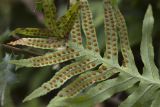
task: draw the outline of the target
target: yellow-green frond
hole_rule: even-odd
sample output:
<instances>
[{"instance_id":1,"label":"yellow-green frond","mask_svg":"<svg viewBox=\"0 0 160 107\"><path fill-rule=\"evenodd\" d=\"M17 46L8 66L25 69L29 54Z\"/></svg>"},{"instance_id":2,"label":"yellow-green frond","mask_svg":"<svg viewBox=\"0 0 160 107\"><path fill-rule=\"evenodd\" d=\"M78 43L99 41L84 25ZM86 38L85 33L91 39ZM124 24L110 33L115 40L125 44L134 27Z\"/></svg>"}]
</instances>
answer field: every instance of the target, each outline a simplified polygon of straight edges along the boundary
<instances>
[{"instance_id":1,"label":"yellow-green frond","mask_svg":"<svg viewBox=\"0 0 160 107\"><path fill-rule=\"evenodd\" d=\"M89 7L88 1L86 0L82 0L81 3L82 20L82 24L83 30L85 34L86 38L86 48L90 50L93 50L98 53L99 51L99 47L98 45L96 32L95 27L93 22L92 13Z\"/></svg>"},{"instance_id":2,"label":"yellow-green frond","mask_svg":"<svg viewBox=\"0 0 160 107\"><path fill-rule=\"evenodd\" d=\"M95 67L100 63L95 60L91 60L87 58L84 59L79 61L72 64L68 65L67 66L63 68L55 74L56 75L52 77L51 80L50 80L42 85L42 86L37 89L30 94L30 95L26 97L24 101L27 101L40 96L44 95L49 92L60 87L61 86L68 80L74 76L75 76L82 73Z\"/></svg>"},{"instance_id":3,"label":"yellow-green frond","mask_svg":"<svg viewBox=\"0 0 160 107\"><path fill-rule=\"evenodd\" d=\"M118 65L118 40L117 29L115 16L113 6L111 5L111 1L107 0L104 0L104 13L105 17L104 19L105 29L105 33L107 37L105 38L107 38L106 43L106 48L105 55L104 57L109 61L111 62L109 63L113 63Z\"/></svg>"},{"instance_id":4,"label":"yellow-green frond","mask_svg":"<svg viewBox=\"0 0 160 107\"><path fill-rule=\"evenodd\" d=\"M41 67L45 66L50 65L61 63L81 56L80 52L77 52L73 49L66 49L68 50L58 51L53 53L49 53L45 55L36 57L34 57L27 59L16 60L12 60L10 63L22 66L29 67Z\"/></svg>"},{"instance_id":5,"label":"yellow-green frond","mask_svg":"<svg viewBox=\"0 0 160 107\"><path fill-rule=\"evenodd\" d=\"M25 36L34 37L53 37L54 36L52 32L51 31L47 29L33 28L16 28L15 30L11 32L11 35Z\"/></svg>"},{"instance_id":6,"label":"yellow-green frond","mask_svg":"<svg viewBox=\"0 0 160 107\"><path fill-rule=\"evenodd\" d=\"M51 38L47 39L43 38L24 38L8 43L9 44L14 46L15 45L19 45L28 46L36 48L45 49L53 49L51 50L55 49L53 50L59 49L65 47L65 41L63 39L59 40L58 40L55 38Z\"/></svg>"},{"instance_id":7,"label":"yellow-green frond","mask_svg":"<svg viewBox=\"0 0 160 107\"><path fill-rule=\"evenodd\" d=\"M42 0L42 2L44 14L45 23L48 29L52 30L52 32L53 32L55 36L60 36L58 30L57 26L56 25L56 7L54 3L54 0Z\"/></svg>"},{"instance_id":8,"label":"yellow-green frond","mask_svg":"<svg viewBox=\"0 0 160 107\"><path fill-rule=\"evenodd\" d=\"M123 16L118 8L119 7L115 7L115 14L117 22L118 36L119 34L121 49L124 60L124 65L129 65L129 63L134 65L135 64L134 59L130 46L128 37L128 33L126 24L125 20Z\"/></svg>"},{"instance_id":9,"label":"yellow-green frond","mask_svg":"<svg viewBox=\"0 0 160 107\"><path fill-rule=\"evenodd\" d=\"M75 22L75 21L79 15L79 9L80 5L79 7L80 3L78 2L74 3L76 4L72 4L68 11L66 12L64 16L60 17L61 18L57 21L57 25L60 30L63 36L64 35L65 35L70 32Z\"/></svg>"}]
</instances>

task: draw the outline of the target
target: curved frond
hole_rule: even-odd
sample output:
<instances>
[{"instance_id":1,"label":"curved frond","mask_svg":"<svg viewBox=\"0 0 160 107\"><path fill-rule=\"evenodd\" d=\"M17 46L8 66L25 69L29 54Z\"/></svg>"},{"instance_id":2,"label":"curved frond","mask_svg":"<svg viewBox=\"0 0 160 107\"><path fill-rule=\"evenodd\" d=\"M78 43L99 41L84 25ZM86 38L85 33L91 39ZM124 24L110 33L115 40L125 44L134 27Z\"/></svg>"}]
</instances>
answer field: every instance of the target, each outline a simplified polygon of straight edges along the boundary
<instances>
[{"instance_id":1,"label":"curved frond","mask_svg":"<svg viewBox=\"0 0 160 107\"><path fill-rule=\"evenodd\" d=\"M145 73L144 71L143 75L148 77L149 78L156 79L154 80L159 80L159 75L158 71L159 73L158 69L154 63L154 52L152 44L152 35L151 37L154 21L154 20L151 6L150 5L145 16L145 20L143 22L143 27L142 32L143 34L141 44L141 54L143 62L145 66L144 65Z\"/></svg>"}]
</instances>

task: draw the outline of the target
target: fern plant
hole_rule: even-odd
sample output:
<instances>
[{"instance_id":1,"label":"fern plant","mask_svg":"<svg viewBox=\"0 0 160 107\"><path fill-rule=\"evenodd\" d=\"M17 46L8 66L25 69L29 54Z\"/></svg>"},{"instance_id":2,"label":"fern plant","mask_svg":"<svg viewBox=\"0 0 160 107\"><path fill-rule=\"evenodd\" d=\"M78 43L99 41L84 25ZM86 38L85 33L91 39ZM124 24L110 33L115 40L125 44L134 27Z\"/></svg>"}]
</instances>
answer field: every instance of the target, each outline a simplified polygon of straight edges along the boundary
<instances>
[{"instance_id":1,"label":"fern plant","mask_svg":"<svg viewBox=\"0 0 160 107\"><path fill-rule=\"evenodd\" d=\"M25 28L18 28L11 32L12 35L17 35L17 34L22 36L39 37L53 37L64 38L65 34L66 36L68 32L69 33L74 23L75 18L76 19L79 6L79 4L78 2L72 6L70 8L62 17L58 18L56 16L56 7L54 3L54 0L37 0L39 1L35 3L37 7L37 12L38 11L40 11L45 14L44 15L45 28L29 28L31 27ZM38 8L39 6L41 9Z\"/></svg>"},{"instance_id":2,"label":"fern plant","mask_svg":"<svg viewBox=\"0 0 160 107\"><path fill-rule=\"evenodd\" d=\"M143 26L143 35L141 45L141 55L144 66L142 75L139 73L137 68L135 64L134 57L129 44L127 29L124 18L117 6L114 0L104 0L104 31L107 37L106 44L106 49L103 56L101 56L97 40L97 37L95 29L92 18L92 14L87 0L79 0L80 6L79 14L75 21L74 25L71 31L71 35L69 39L66 44L66 48L63 50L59 50L52 53L48 53L42 56L39 56L27 59L16 60L12 60L11 63L27 67L41 67L56 64L70 60L75 59L71 64L67 65L55 74L52 78L37 89L24 99L24 101L28 101L46 94L53 90L58 88L62 86L65 82L72 78L76 76L75 80L69 84L59 92L57 96L50 101L48 107L91 107L95 104L103 101L111 97L115 93L126 90L131 90L129 97L125 101L120 104L120 107L158 107L160 104L159 102L160 98L160 82L159 77L158 70L154 62L154 57L151 34L152 32L154 20L153 18L151 6L149 6L144 19ZM33 44L28 46L36 47L38 44L40 48L48 47L49 44L41 38L30 38L26 40L26 38L13 42L9 43L16 45ZM118 56L119 46L123 57L123 63L121 66L118 61ZM61 40L55 40L57 41L52 41L51 45L61 44ZM86 43L82 44L82 30L85 35ZM76 0L70 0L71 5L77 4ZM114 78L110 79L110 77L115 74L118 74L118 76ZM56 48L54 46L48 49Z\"/></svg>"}]
</instances>

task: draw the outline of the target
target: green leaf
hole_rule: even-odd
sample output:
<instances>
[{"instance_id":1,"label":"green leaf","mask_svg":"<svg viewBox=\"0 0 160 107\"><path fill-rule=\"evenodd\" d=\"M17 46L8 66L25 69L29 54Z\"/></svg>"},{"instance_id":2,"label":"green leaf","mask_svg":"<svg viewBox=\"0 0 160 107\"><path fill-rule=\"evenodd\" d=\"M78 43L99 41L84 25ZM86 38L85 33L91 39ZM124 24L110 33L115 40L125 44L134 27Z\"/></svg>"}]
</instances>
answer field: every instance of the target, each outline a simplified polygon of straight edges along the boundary
<instances>
[{"instance_id":1,"label":"green leaf","mask_svg":"<svg viewBox=\"0 0 160 107\"><path fill-rule=\"evenodd\" d=\"M81 6L82 20L82 27L86 37L86 48L90 50L94 50L95 52L99 53L99 48L98 44L97 39L96 31L94 26L92 13L89 7L88 1L86 0L82 0L81 2L82 8Z\"/></svg>"},{"instance_id":2,"label":"green leaf","mask_svg":"<svg viewBox=\"0 0 160 107\"><path fill-rule=\"evenodd\" d=\"M130 47L130 45L128 37L128 33L126 23L124 18L122 14L118 8L119 7L115 6L115 14L117 22L118 36L119 34L120 42L121 50L123 57L124 61L123 62L123 66L127 66L131 68L133 69L131 70L135 70L133 73L137 73L138 75L138 72L134 72L137 71L138 71L135 65L134 57L132 51Z\"/></svg>"},{"instance_id":3,"label":"green leaf","mask_svg":"<svg viewBox=\"0 0 160 107\"><path fill-rule=\"evenodd\" d=\"M107 37L106 46L105 56L103 57L107 58L107 60L116 65L118 65L118 38L116 24L116 19L114 13L114 9L110 2L108 0L104 0L104 11L105 17L104 21L105 27L105 32ZM111 20L113 21L110 21Z\"/></svg>"},{"instance_id":4,"label":"green leaf","mask_svg":"<svg viewBox=\"0 0 160 107\"><path fill-rule=\"evenodd\" d=\"M154 97L159 91L159 87L160 87L159 83L160 83L159 77L158 70L154 62L154 55L152 43L152 35L151 37L154 21L154 20L152 12L151 6L149 6L145 15L145 17L143 23L143 31L141 47L141 55L144 65L143 73L141 78L144 78L148 79L150 81L149 83L145 81L144 83L143 79L140 82L138 89L129 96L120 106L121 107L135 107L138 105L136 104L143 106L148 102L150 104L156 102ZM151 105L146 105L149 107L151 107Z\"/></svg>"},{"instance_id":5,"label":"green leaf","mask_svg":"<svg viewBox=\"0 0 160 107\"><path fill-rule=\"evenodd\" d=\"M143 23L143 28L142 32L143 34L141 44L141 54L144 65L144 70L143 75L147 77L152 79L159 80L159 73L158 69L155 64L154 61L154 52L152 44L152 32L154 23L154 19L153 17L152 8L150 4L145 15L145 17Z\"/></svg>"},{"instance_id":6,"label":"green leaf","mask_svg":"<svg viewBox=\"0 0 160 107\"><path fill-rule=\"evenodd\" d=\"M122 107L135 107L135 104L138 102L142 103L143 106L148 100L150 100L151 97L152 99L151 95L152 96L154 92L159 88L157 87L156 87L153 85L143 83L141 84L140 85L137 90L130 95L127 99L128 100L126 100L119 106ZM147 99L147 101L142 102L142 100L145 100L143 99ZM147 96L148 94L149 96Z\"/></svg>"},{"instance_id":7,"label":"green leaf","mask_svg":"<svg viewBox=\"0 0 160 107\"><path fill-rule=\"evenodd\" d=\"M83 94L80 96L68 98L63 97L58 99L55 99L51 101L48 107L52 107L52 106L57 107L61 107L63 106L68 107L72 106L70 107L90 107L107 99L108 98L110 98L114 93L119 92L120 92L129 88L132 87L133 84L137 82L137 80L136 79L131 77L132 78L129 78L125 75L126 76L122 75L121 75L117 78L113 79L102 82L97 85L93 87L88 90L87 91L85 94ZM107 74L106 75L107 77Z\"/></svg>"},{"instance_id":8,"label":"green leaf","mask_svg":"<svg viewBox=\"0 0 160 107\"><path fill-rule=\"evenodd\" d=\"M14 45L12 46L19 45L27 46L31 47L43 49L52 49L56 50L64 47L65 45L64 40L59 40L56 38L44 39L46 38L24 38L20 39L16 41L8 43L10 45Z\"/></svg>"},{"instance_id":9,"label":"green leaf","mask_svg":"<svg viewBox=\"0 0 160 107\"><path fill-rule=\"evenodd\" d=\"M56 7L54 3L54 0L42 0L42 2L44 14L45 23L47 27L48 28L53 31L55 35L60 35L57 33L60 33L56 31L58 31L58 29L56 25Z\"/></svg>"},{"instance_id":10,"label":"green leaf","mask_svg":"<svg viewBox=\"0 0 160 107\"><path fill-rule=\"evenodd\" d=\"M81 29L81 25L80 20L81 22L80 17L76 17L78 18L76 19L73 27L71 31L71 41L72 43L76 43L77 45L82 46L82 36Z\"/></svg>"},{"instance_id":11,"label":"green leaf","mask_svg":"<svg viewBox=\"0 0 160 107\"><path fill-rule=\"evenodd\" d=\"M24 101L27 101L32 99L46 94L51 91L60 87L61 86L68 80L74 76L75 76L82 73L95 67L100 63L95 60L90 60L89 58L85 58L85 59L79 61L75 63L69 65L63 68L53 76L51 80L45 83L39 88L37 89L24 99Z\"/></svg>"},{"instance_id":12,"label":"green leaf","mask_svg":"<svg viewBox=\"0 0 160 107\"><path fill-rule=\"evenodd\" d=\"M53 33L49 30L47 29L33 28L16 28L15 30L11 32L11 35L27 36L32 37L53 37Z\"/></svg>"},{"instance_id":13,"label":"green leaf","mask_svg":"<svg viewBox=\"0 0 160 107\"><path fill-rule=\"evenodd\" d=\"M117 73L116 71L112 72L114 71L110 72L110 70L108 70L105 66L101 65L98 70L93 71L89 71L85 73L82 74L70 84L67 86L57 94L61 97L63 96L67 96L69 97L78 95L78 94L88 87L92 86L94 84L107 79L114 74ZM87 67L89 65L88 63ZM92 66L92 63L91 64ZM80 87L77 87L78 86Z\"/></svg>"},{"instance_id":14,"label":"green leaf","mask_svg":"<svg viewBox=\"0 0 160 107\"><path fill-rule=\"evenodd\" d=\"M54 52L55 53L49 53L42 56L34 57L26 59L16 60L11 60L10 63L22 66L29 67L42 67L44 66L56 64L60 63L73 59L77 57L79 57L82 55L77 51L76 51L73 49L66 49L66 50Z\"/></svg>"},{"instance_id":15,"label":"green leaf","mask_svg":"<svg viewBox=\"0 0 160 107\"><path fill-rule=\"evenodd\" d=\"M63 35L65 35L69 33L73 27L74 24L76 19L77 19L78 16L79 18L79 9L80 5L79 7L79 2L75 2L77 3L71 5L69 9L65 14L66 15L64 15L58 19L57 23L56 23L58 27L62 34Z\"/></svg>"},{"instance_id":16,"label":"green leaf","mask_svg":"<svg viewBox=\"0 0 160 107\"><path fill-rule=\"evenodd\" d=\"M64 38L70 31L71 30L78 15L79 6L79 2L77 2L71 6L69 10L61 17L58 20L56 17L56 7L54 3L54 0L38 0L35 5L41 8L38 10L42 11L43 9L45 23L46 27L47 28L18 28L11 32L11 35L16 35L18 34L20 36L25 36L42 37L53 37Z\"/></svg>"},{"instance_id":17,"label":"green leaf","mask_svg":"<svg viewBox=\"0 0 160 107\"><path fill-rule=\"evenodd\" d=\"M155 96L158 91L159 93L160 84L160 80L156 81L153 79L148 78L143 75L140 75L137 70L131 50L127 39L126 41L126 37L124 42L127 41L127 44L122 42L121 45L122 50L124 47L125 51L123 49L124 58L127 58L128 62L128 66L124 67L116 67L111 62L109 67L114 66L120 73L120 74L117 78L113 79L113 82L115 79L117 83L111 82L112 80L107 80L98 84L97 86L87 89L87 91L83 92L82 92L77 96L76 92L77 89L81 89L77 91L82 91L81 86L81 85L86 88L85 86L87 86L84 84L90 85L92 84L87 84L89 78L84 79L84 82L78 81L86 74L83 74L80 76L73 82L61 91L59 92L65 92L64 97L57 97L51 101L48 107L53 107L51 106L58 107L64 106L67 107L88 107L92 106L97 103L101 102L110 97L115 93L129 89L133 87L135 83L140 82L138 88L133 92L131 94L120 106L121 107L137 107L137 105L145 105L147 101L150 105L154 99L154 94ZM125 26L124 23L124 19L120 13L120 11L119 10L117 14L119 14L121 18L116 21L118 21L122 22L118 24L122 24L119 26ZM119 27L120 35L120 39L123 39L122 34L126 34L126 29L122 28ZM69 94L67 90L64 89L71 89L73 90L69 92L73 93L67 98L68 94ZM107 65L107 61L103 63ZM75 97L71 97L74 93ZM100 90L105 90L104 92ZM144 71L142 72L145 72L145 68ZM96 75L95 77L92 78L96 78ZM114 11L117 12L117 10ZM101 86L101 87L98 86L102 85ZM127 54L128 56L125 55ZM86 75L88 74L87 72ZM109 88L106 87L108 86Z\"/></svg>"}]
</instances>

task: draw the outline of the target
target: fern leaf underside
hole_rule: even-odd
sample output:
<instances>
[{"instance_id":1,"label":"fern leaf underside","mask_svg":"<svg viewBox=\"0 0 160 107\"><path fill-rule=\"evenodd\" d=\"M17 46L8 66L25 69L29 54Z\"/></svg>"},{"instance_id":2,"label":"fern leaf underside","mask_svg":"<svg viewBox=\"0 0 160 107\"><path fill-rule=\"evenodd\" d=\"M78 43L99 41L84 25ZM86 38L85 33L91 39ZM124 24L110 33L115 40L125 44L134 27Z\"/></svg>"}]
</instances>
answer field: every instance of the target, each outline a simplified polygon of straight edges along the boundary
<instances>
[{"instance_id":1,"label":"fern leaf underside","mask_svg":"<svg viewBox=\"0 0 160 107\"><path fill-rule=\"evenodd\" d=\"M151 35L153 27L154 21L151 6L149 6L144 19L143 26L143 35L141 45L141 52L142 60L144 64L143 74L142 75L138 72L130 46L128 38L128 34L127 29L124 18L117 6L113 1L109 0L104 0L104 31L107 37L106 44L106 49L103 58L100 54L99 46L97 40L96 30L92 18L92 13L89 4L87 0L82 0L75 2L77 0L70 0L71 7L64 17L57 21L52 21L55 17L55 8L53 2L51 3L52 0L42 0L43 7L46 20L46 26L50 29L46 29L45 34L46 32L47 36L57 34L58 36L66 34L59 31L59 35L56 29L67 29L63 26L69 24L70 27L68 29L72 29L70 38L65 45L63 40L56 39L50 43L48 43L48 39L44 38L23 38L14 42L9 43L12 45L22 45L34 47L44 49L51 49L58 48L62 46L66 46L66 49L60 51L58 50L52 53L48 53L42 56L39 56L27 59L16 60L12 60L11 63L28 67L41 67L61 63L75 58L75 61L68 65L67 65L55 74L50 80L46 82L40 87L34 91L28 96L23 100L26 101L31 100L46 94L51 91L60 87L67 81L73 77L77 76L75 80L69 84L59 92L57 96L50 101L48 107L88 107L92 106L97 103L101 102L111 97L115 93L133 88L136 83L139 83L135 90L132 91L129 96L125 101L120 104L120 107L142 107L147 102L149 102L149 107L157 107L160 105L158 101L160 94L160 82L159 77L158 70L154 62L154 55ZM44 37L44 31L37 28L27 28L25 29L16 29L20 31L14 31L14 33L30 36L34 36L34 30L31 34L30 32L34 29L40 37ZM118 61L118 38L120 41L120 46L123 58L123 64L121 67ZM81 31L84 32L86 41L85 45L82 44L83 40ZM113 75L118 73L119 75L112 79L108 79ZM75 17L73 16L77 11L78 13ZM79 9L78 3L81 7ZM73 20L69 22L71 18ZM55 32L49 32L55 30ZM65 30L68 32L70 30Z\"/></svg>"}]
</instances>

